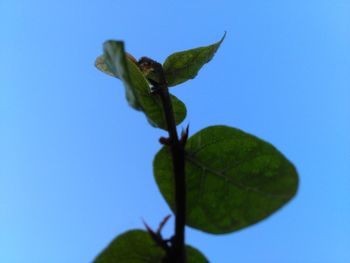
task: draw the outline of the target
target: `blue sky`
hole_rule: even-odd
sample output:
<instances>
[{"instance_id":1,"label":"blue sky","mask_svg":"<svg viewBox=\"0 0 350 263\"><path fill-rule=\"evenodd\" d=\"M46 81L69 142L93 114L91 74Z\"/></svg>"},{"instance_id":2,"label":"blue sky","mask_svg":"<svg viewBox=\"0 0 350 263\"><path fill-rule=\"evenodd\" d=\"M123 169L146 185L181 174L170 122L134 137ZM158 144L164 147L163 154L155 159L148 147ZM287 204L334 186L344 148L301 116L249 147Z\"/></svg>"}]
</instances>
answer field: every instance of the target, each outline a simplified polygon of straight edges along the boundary
<instances>
[{"instance_id":1,"label":"blue sky","mask_svg":"<svg viewBox=\"0 0 350 263\"><path fill-rule=\"evenodd\" d=\"M258 262L281 263L350 263L350 88L350 2L346 0L242 1L219 0L215 1L117 1L86 1L0 0L0 263L89 262L116 236L129 229L142 228L142 218L154 227L170 211L157 189L152 173L152 159L159 148L158 139L164 132L149 126L143 115L127 107L121 82L97 71L93 66L94 58L102 52L102 42L108 39L125 39L127 50L136 57L147 55L161 62L173 52L213 43L227 30L227 37L212 62L203 68L197 78L173 89L173 93L187 103L188 115L185 123L190 122L192 133L213 124L225 124L245 130L274 144L297 166L300 176L300 188L296 198L283 209L268 219L254 226L232 234L215 236L187 228L187 242L199 249L214 263L254 263ZM172 220L165 230L169 236L172 231Z\"/></svg>"}]
</instances>

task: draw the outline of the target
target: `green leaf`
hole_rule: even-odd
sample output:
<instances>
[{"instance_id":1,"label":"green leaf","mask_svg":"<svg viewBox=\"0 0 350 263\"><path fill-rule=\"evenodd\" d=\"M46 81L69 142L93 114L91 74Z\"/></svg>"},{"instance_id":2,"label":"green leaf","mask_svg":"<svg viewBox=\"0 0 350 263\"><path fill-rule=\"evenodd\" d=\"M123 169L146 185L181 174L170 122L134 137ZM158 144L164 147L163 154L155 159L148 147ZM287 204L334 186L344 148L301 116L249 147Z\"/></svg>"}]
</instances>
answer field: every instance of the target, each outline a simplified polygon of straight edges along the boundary
<instances>
[{"instance_id":1,"label":"green leaf","mask_svg":"<svg viewBox=\"0 0 350 263\"><path fill-rule=\"evenodd\" d=\"M191 246L187 245L186 244L187 262L188 263L209 263L209 262L203 254L198 250Z\"/></svg>"},{"instance_id":2,"label":"green leaf","mask_svg":"<svg viewBox=\"0 0 350 263\"><path fill-rule=\"evenodd\" d=\"M126 232L119 236L114 240L111 243L94 261L94 263L167 263L162 261L162 260L165 255L165 251L161 248L155 244L155 243L147 232L142 230L132 230L127 232ZM190 246L186 246L187 256L187 263L208 263L208 260L197 250Z\"/></svg>"},{"instance_id":3,"label":"green leaf","mask_svg":"<svg viewBox=\"0 0 350 263\"><path fill-rule=\"evenodd\" d=\"M187 215L187 225L210 233L219 234L232 232L259 222L272 214L288 202L296 193L298 185L298 177L295 167L275 148L270 144L254 136L237 129L225 126L212 126L202 130L189 138L185 149L186 153ZM168 147L163 147L157 154L154 160L154 175L159 189L173 211L174 209L174 183L170 151Z\"/></svg>"},{"instance_id":4,"label":"green leaf","mask_svg":"<svg viewBox=\"0 0 350 263\"><path fill-rule=\"evenodd\" d=\"M150 92L150 85L138 67L138 65L127 56L124 47L124 43L121 41L108 41L104 43L104 53L102 57L98 57L95 64L100 69L110 75L116 76L121 79L125 87L126 95L127 100L130 106L137 110L143 111L152 125L166 130L166 124L165 117L163 113L163 107L159 96ZM186 106L178 99L175 96L171 95L171 99L173 104L175 115L176 124L180 124L186 117Z\"/></svg>"},{"instance_id":5,"label":"green leaf","mask_svg":"<svg viewBox=\"0 0 350 263\"><path fill-rule=\"evenodd\" d=\"M152 95L148 97L144 96L142 100L143 105L146 110L145 112L148 118L148 120L152 126L167 130L167 127L165 117L163 113L163 108L161 100L159 96L155 95ZM175 119L177 125L181 123L185 118L187 113L185 104L176 97L172 95L171 94L171 99L173 107Z\"/></svg>"},{"instance_id":6,"label":"green leaf","mask_svg":"<svg viewBox=\"0 0 350 263\"><path fill-rule=\"evenodd\" d=\"M95 61L95 67L101 71L109 75L114 77L119 78L119 75L118 77L117 72L114 73L110 71L106 63L106 59L105 59L104 55L101 55L97 57Z\"/></svg>"},{"instance_id":7,"label":"green leaf","mask_svg":"<svg viewBox=\"0 0 350 263\"><path fill-rule=\"evenodd\" d=\"M167 82L169 86L174 86L194 78L202 67L211 60L225 38L226 32L221 40L214 44L208 46L187 50L188 51L177 52L169 56L164 63L163 66Z\"/></svg>"},{"instance_id":8,"label":"green leaf","mask_svg":"<svg viewBox=\"0 0 350 263\"><path fill-rule=\"evenodd\" d=\"M140 101L142 93L149 96L149 86L147 82L144 78L140 71L138 73L137 65L131 61L127 59L124 49L124 43L120 41L106 41L103 46L104 52L105 63L110 72L112 72L114 76L118 76L123 82L125 87L126 95L127 100L130 106L137 110L145 111Z\"/></svg>"}]
</instances>

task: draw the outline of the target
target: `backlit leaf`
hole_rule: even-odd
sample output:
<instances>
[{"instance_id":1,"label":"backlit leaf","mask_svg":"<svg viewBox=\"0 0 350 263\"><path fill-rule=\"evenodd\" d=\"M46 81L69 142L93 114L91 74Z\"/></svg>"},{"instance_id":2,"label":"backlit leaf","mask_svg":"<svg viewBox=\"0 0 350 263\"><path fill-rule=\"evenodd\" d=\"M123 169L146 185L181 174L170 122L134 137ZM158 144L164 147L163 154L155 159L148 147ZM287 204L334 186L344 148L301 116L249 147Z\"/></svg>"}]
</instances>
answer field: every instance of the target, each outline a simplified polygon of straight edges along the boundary
<instances>
[{"instance_id":1,"label":"backlit leaf","mask_svg":"<svg viewBox=\"0 0 350 263\"><path fill-rule=\"evenodd\" d=\"M174 86L194 78L202 67L211 60L225 38L226 32L221 40L214 44L207 46L174 53L167 58L163 65L164 70L167 82L169 86Z\"/></svg>"},{"instance_id":2,"label":"backlit leaf","mask_svg":"<svg viewBox=\"0 0 350 263\"><path fill-rule=\"evenodd\" d=\"M115 73L111 72L106 64L105 58L104 55L101 55L97 57L95 61L95 67L99 69L101 71L109 75L114 77L118 78L120 77L116 75L116 71Z\"/></svg>"},{"instance_id":3,"label":"backlit leaf","mask_svg":"<svg viewBox=\"0 0 350 263\"><path fill-rule=\"evenodd\" d=\"M254 136L237 129L225 126L211 126L197 133L190 137L185 148L186 152L187 215L187 225L213 234L229 233L254 224L266 218L287 203L296 194L298 183L298 177L295 167L272 145ZM154 161L154 175L160 191L170 206L174 211L174 179L170 151L168 147L163 147L157 154Z\"/></svg>"}]
</instances>

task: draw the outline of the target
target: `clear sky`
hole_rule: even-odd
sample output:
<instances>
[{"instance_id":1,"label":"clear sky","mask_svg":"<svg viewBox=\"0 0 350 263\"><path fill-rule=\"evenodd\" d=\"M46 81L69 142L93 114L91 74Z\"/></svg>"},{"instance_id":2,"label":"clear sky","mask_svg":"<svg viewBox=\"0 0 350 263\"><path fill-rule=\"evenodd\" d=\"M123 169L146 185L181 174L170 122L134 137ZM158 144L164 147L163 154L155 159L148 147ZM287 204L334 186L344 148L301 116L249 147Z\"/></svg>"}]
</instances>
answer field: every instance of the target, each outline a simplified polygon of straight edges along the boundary
<instances>
[{"instance_id":1,"label":"clear sky","mask_svg":"<svg viewBox=\"0 0 350 263\"><path fill-rule=\"evenodd\" d=\"M187 104L188 116L184 124L190 123L192 133L213 124L225 124L242 129L274 144L296 165L300 174L300 188L296 198L283 209L268 219L254 226L232 234L216 236L187 228L187 242L199 249L214 263L350 263L350 21L350 0L238 1L227 0L127 1L111 0L89 1L0 0L0 263L89 263L115 236L129 229L143 228L142 218L155 228L170 210L157 189L152 173L152 158L160 147L158 139L164 132L149 126L143 115L127 106L121 82L96 70L93 65L95 57L101 53L103 42L108 39L125 40L127 50L136 57L147 55L161 62L173 52L213 43L227 30L227 37L212 62L203 68L197 78L173 89L173 93ZM171 235L172 220L164 232Z\"/></svg>"}]
</instances>

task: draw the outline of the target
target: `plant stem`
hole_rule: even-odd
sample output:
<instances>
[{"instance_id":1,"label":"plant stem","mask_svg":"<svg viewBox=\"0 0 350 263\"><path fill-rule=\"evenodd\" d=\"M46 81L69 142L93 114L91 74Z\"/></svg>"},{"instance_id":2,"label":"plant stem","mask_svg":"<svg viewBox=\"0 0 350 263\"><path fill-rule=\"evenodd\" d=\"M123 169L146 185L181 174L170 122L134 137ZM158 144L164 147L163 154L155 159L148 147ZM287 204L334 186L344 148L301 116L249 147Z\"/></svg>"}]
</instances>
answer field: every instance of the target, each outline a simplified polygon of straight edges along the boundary
<instances>
[{"instance_id":1,"label":"plant stem","mask_svg":"<svg viewBox=\"0 0 350 263\"><path fill-rule=\"evenodd\" d=\"M161 70L163 80L157 91L162 101L170 142L170 148L172 157L175 186L175 232L172 249L171 262L178 263L186 263L185 242L185 232L186 210L186 193L185 170L185 157L184 144L179 140L176 125L173 108L167 84L164 78L163 70Z\"/></svg>"}]
</instances>

